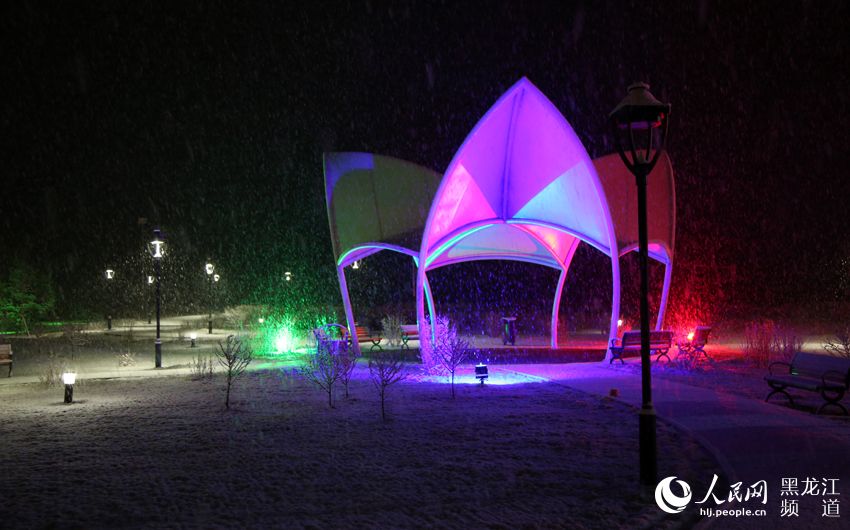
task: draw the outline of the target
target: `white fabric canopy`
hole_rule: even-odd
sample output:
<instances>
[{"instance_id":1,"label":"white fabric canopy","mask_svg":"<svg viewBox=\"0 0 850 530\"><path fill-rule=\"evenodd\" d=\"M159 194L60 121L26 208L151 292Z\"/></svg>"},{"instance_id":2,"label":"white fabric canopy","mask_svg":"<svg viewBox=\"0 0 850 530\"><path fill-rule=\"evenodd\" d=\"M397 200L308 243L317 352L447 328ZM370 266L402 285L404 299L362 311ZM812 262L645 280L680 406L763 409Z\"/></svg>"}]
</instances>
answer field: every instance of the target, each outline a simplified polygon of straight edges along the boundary
<instances>
[{"instance_id":1,"label":"white fabric canopy","mask_svg":"<svg viewBox=\"0 0 850 530\"><path fill-rule=\"evenodd\" d=\"M610 336L616 336L620 290L619 256L636 248L637 220L634 178L614 154L592 161L571 127L554 105L525 77L508 90L478 122L456 154L442 178L424 167L400 160L366 153L329 153L325 155L326 196L335 257L349 326L354 325L343 269L355 260L386 248L413 256L417 268L417 316L420 327L425 320L425 300L433 314L427 277L428 270L465 261L490 259L526 261L561 270L553 304L551 345L557 347L557 315L565 278L578 243L584 241L610 257L613 285ZM657 326L661 326L669 288L675 232L675 197L672 167L665 153L648 179L650 256L667 266Z\"/></svg>"}]
</instances>

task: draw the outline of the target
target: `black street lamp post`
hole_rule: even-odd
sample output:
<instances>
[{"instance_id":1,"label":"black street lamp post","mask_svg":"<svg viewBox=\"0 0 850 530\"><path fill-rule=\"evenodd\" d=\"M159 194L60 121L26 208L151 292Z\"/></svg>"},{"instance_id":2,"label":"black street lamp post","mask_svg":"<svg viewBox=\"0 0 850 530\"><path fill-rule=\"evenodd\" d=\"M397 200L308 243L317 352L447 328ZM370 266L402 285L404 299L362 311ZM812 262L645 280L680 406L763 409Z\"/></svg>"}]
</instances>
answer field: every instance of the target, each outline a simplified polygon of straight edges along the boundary
<instances>
[{"instance_id":1,"label":"black street lamp post","mask_svg":"<svg viewBox=\"0 0 850 530\"><path fill-rule=\"evenodd\" d=\"M115 271L112 269L106 269L105 273L106 283L107 281L106 289L108 301L107 304L107 330L112 330L112 310L114 302L113 298L112 285L114 279Z\"/></svg>"},{"instance_id":2,"label":"black street lamp post","mask_svg":"<svg viewBox=\"0 0 850 530\"><path fill-rule=\"evenodd\" d=\"M150 253L154 261L155 283L155 290L156 302L155 306L156 318L155 360L155 368L162 368L161 328L160 326L161 312L161 259L163 255L162 251L163 241L160 240L160 229L154 229L154 239L151 243Z\"/></svg>"},{"instance_id":3,"label":"black street lamp post","mask_svg":"<svg viewBox=\"0 0 850 530\"><path fill-rule=\"evenodd\" d=\"M208 277L208 283L209 287L208 294L208 306L209 311L208 322L208 333L212 335L213 329L212 311L213 295L213 276L215 268L213 264L208 261L205 266L205 271Z\"/></svg>"},{"instance_id":4,"label":"black street lamp post","mask_svg":"<svg viewBox=\"0 0 850 530\"><path fill-rule=\"evenodd\" d=\"M649 335L648 272L647 198L647 178L657 162L666 138L670 105L660 102L650 92L646 83L635 83L628 87L627 95L609 115L619 155L626 166L635 177L638 195L638 225L639 247L642 405L639 416L640 481L643 486L654 487L657 479L656 415L652 404L650 343ZM625 147L621 135L627 136L628 143Z\"/></svg>"},{"instance_id":5,"label":"black street lamp post","mask_svg":"<svg viewBox=\"0 0 850 530\"><path fill-rule=\"evenodd\" d=\"M149 287L154 284L155 281L154 276L148 275L147 278L147 283L148 287ZM150 306L148 306L147 313L148 319L147 317L148 323L149 324L151 324L152 317L150 309ZM150 303L150 295L146 295L147 301L147 303Z\"/></svg>"}]
</instances>

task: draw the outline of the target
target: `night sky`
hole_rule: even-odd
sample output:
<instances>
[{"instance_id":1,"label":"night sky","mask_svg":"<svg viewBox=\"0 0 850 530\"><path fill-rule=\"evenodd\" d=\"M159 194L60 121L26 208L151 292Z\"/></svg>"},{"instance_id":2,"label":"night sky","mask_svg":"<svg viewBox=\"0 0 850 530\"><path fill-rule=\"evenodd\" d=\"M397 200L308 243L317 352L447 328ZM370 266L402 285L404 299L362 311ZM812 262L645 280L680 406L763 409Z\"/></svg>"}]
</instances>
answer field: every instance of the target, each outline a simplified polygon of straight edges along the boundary
<instances>
[{"instance_id":1,"label":"night sky","mask_svg":"<svg viewBox=\"0 0 850 530\"><path fill-rule=\"evenodd\" d=\"M79 280L96 278L106 264L138 252L153 226L161 226L189 263L210 256L242 281L236 291L247 292L266 271L293 269L317 281L333 281L333 263L324 200L321 153L328 150L363 150L394 156L443 171L469 131L499 96L521 76L528 76L560 109L594 158L612 151L605 118L633 80L649 81L656 96L673 104L668 149L677 175L677 273L681 279L696 264L736 265L739 284L727 286L748 302L768 304L847 297L837 286L847 274L850 179L848 175L848 8L846 2L703 2L651 2L252 2L16 2L4 7L0 19L0 57L3 141L0 198L0 269L17 258L52 275L66 304Z\"/></svg>"}]
</instances>

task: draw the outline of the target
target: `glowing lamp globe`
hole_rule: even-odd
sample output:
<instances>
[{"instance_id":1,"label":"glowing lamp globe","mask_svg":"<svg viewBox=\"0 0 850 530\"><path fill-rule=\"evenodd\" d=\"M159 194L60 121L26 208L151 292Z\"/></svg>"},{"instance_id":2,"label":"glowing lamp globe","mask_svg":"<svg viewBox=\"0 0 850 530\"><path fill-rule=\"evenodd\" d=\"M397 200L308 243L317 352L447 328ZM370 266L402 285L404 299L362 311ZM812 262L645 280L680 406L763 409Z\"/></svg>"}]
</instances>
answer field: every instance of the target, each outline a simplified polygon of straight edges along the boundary
<instances>
[{"instance_id":1,"label":"glowing lamp globe","mask_svg":"<svg viewBox=\"0 0 850 530\"><path fill-rule=\"evenodd\" d=\"M62 380L64 384L64 403L73 403L73 392L74 386L76 379L76 373L72 372L66 372L62 374Z\"/></svg>"},{"instance_id":2,"label":"glowing lamp globe","mask_svg":"<svg viewBox=\"0 0 850 530\"><path fill-rule=\"evenodd\" d=\"M261 318L258 318L258 322L259 324L263 324L265 320L263 317L259 317Z\"/></svg>"},{"instance_id":3,"label":"glowing lamp globe","mask_svg":"<svg viewBox=\"0 0 850 530\"><path fill-rule=\"evenodd\" d=\"M287 281L291 281L292 275L292 273L288 271L286 272L285 273L285 280Z\"/></svg>"},{"instance_id":4,"label":"glowing lamp globe","mask_svg":"<svg viewBox=\"0 0 850 530\"><path fill-rule=\"evenodd\" d=\"M152 285L154 282L154 277L150 275L148 275L147 278L147 283L148 285Z\"/></svg>"},{"instance_id":5,"label":"glowing lamp globe","mask_svg":"<svg viewBox=\"0 0 850 530\"><path fill-rule=\"evenodd\" d=\"M190 339L194 341L195 340L197 339L197 333L195 332L193 332L189 334Z\"/></svg>"},{"instance_id":6,"label":"glowing lamp globe","mask_svg":"<svg viewBox=\"0 0 850 530\"><path fill-rule=\"evenodd\" d=\"M694 336L694 332L693 331L688 333L687 338L688 341L692 341Z\"/></svg>"},{"instance_id":7,"label":"glowing lamp globe","mask_svg":"<svg viewBox=\"0 0 850 530\"><path fill-rule=\"evenodd\" d=\"M206 263L205 268L206 274L208 275L212 275L214 272L214 265L210 263Z\"/></svg>"},{"instance_id":8,"label":"glowing lamp globe","mask_svg":"<svg viewBox=\"0 0 850 530\"><path fill-rule=\"evenodd\" d=\"M623 321L622 319L618 319L617 322L617 328L622 327L623 323Z\"/></svg>"},{"instance_id":9,"label":"glowing lamp globe","mask_svg":"<svg viewBox=\"0 0 850 530\"><path fill-rule=\"evenodd\" d=\"M109 279L114 279L114 277L115 271L111 269L106 269L106 278Z\"/></svg>"},{"instance_id":10,"label":"glowing lamp globe","mask_svg":"<svg viewBox=\"0 0 850 530\"><path fill-rule=\"evenodd\" d=\"M163 242L159 238L159 230L155 230L155 239L150 242L151 248L151 256L155 259L161 259L163 256Z\"/></svg>"},{"instance_id":11,"label":"glowing lamp globe","mask_svg":"<svg viewBox=\"0 0 850 530\"><path fill-rule=\"evenodd\" d=\"M220 275L218 274L214 274L213 276L213 280L214 282L218 282L220 279Z\"/></svg>"}]
</instances>

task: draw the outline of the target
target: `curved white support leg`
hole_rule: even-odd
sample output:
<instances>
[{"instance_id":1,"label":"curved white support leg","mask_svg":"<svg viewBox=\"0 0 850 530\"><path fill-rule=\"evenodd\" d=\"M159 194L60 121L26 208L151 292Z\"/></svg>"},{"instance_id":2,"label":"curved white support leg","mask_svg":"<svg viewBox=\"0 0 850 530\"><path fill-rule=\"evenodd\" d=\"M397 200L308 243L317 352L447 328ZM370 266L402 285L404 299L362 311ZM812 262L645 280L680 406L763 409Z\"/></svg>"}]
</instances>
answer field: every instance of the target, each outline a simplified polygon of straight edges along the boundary
<instances>
[{"instance_id":1,"label":"curved white support leg","mask_svg":"<svg viewBox=\"0 0 850 530\"><path fill-rule=\"evenodd\" d=\"M615 249L613 250L611 263L612 275L612 311L609 335L606 345L606 352L602 363L609 363L611 354L609 347L611 340L617 337L618 329L617 322L619 318L620 297L621 293L620 288L620 278L619 257Z\"/></svg>"},{"instance_id":2,"label":"curved white support leg","mask_svg":"<svg viewBox=\"0 0 850 530\"><path fill-rule=\"evenodd\" d=\"M551 324L551 347L555 350L558 346L558 317L561 298L567 272L567 268L561 269L561 271L557 285L553 305Z\"/></svg>"},{"instance_id":3,"label":"curved white support leg","mask_svg":"<svg viewBox=\"0 0 850 530\"><path fill-rule=\"evenodd\" d=\"M360 347L357 338L355 327L355 320L353 315L347 283L345 275L345 271L343 266L337 266L337 273L348 327L351 338L352 345L357 356L361 355Z\"/></svg>"},{"instance_id":4,"label":"curved white support leg","mask_svg":"<svg viewBox=\"0 0 850 530\"><path fill-rule=\"evenodd\" d=\"M672 262L665 263L665 273L663 282L662 293L657 316L656 330L662 330L668 301L669 289L670 289L672 273Z\"/></svg>"}]
</instances>

